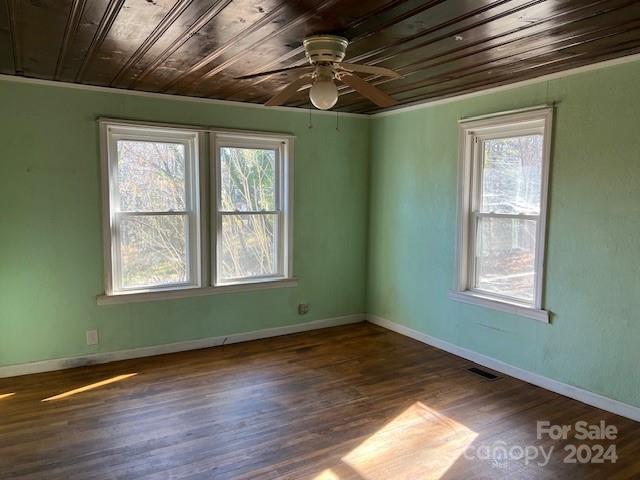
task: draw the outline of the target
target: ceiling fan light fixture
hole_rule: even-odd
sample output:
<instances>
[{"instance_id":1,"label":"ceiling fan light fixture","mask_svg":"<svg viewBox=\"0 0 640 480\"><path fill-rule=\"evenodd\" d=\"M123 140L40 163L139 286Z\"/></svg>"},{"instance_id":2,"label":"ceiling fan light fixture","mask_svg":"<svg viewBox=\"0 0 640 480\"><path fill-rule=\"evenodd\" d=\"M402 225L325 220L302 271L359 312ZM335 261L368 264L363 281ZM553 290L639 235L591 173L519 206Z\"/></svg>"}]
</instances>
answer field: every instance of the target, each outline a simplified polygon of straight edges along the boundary
<instances>
[{"instance_id":1,"label":"ceiling fan light fixture","mask_svg":"<svg viewBox=\"0 0 640 480\"><path fill-rule=\"evenodd\" d=\"M333 107L336 103L338 99L338 90L333 80L329 78L326 78L315 81L310 90L310 94L309 96L311 101L315 107L321 110L327 110Z\"/></svg>"},{"instance_id":2,"label":"ceiling fan light fixture","mask_svg":"<svg viewBox=\"0 0 640 480\"><path fill-rule=\"evenodd\" d=\"M315 107L321 110L327 110L331 108L336 104L338 97L338 91L333 76L331 68L323 65L318 65L314 74L314 80L309 93L310 100Z\"/></svg>"}]
</instances>

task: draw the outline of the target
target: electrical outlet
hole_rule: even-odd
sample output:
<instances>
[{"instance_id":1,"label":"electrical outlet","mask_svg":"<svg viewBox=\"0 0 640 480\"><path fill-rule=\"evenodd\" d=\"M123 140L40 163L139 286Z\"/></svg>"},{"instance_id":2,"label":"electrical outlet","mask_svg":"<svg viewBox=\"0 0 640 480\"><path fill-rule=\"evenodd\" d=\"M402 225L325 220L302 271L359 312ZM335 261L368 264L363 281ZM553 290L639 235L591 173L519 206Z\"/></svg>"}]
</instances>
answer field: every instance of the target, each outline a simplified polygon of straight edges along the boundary
<instances>
[{"instance_id":1,"label":"electrical outlet","mask_svg":"<svg viewBox=\"0 0 640 480\"><path fill-rule=\"evenodd\" d=\"M309 311L309 304L303 303L302 303L298 305L298 314L300 315L304 315L308 313Z\"/></svg>"},{"instance_id":2,"label":"electrical outlet","mask_svg":"<svg viewBox=\"0 0 640 480\"><path fill-rule=\"evenodd\" d=\"M92 330L87 330L86 333L86 341L87 345L95 345L99 343L98 336L98 332L97 328Z\"/></svg>"}]
</instances>

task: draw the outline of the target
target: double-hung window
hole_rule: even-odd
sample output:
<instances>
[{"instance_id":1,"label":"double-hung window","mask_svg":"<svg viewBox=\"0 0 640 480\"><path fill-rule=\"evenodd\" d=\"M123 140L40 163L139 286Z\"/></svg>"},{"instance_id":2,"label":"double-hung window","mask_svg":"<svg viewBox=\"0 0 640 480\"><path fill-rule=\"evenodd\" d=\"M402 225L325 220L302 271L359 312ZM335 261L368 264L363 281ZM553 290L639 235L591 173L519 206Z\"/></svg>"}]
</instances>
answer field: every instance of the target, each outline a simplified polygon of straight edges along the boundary
<instances>
[{"instance_id":1,"label":"double-hung window","mask_svg":"<svg viewBox=\"0 0 640 480\"><path fill-rule=\"evenodd\" d=\"M548 322L548 313L542 309L542 300L547 184L550 152L552 109L544 108L460 122L459 221L456 288L451 296L457 300L480 304Z\"/></svg>"},{"instance_id":2,"label":"double-hung window","mask_svg":"<svg viewBox=\"0 0 640 480\"><path fill-rule=\"evenodd\" d=\"M144 124L100 119L103 183L105 258L105 295L98 298L102 304L128 300L216 293L242 288L284 286L283 281L292 280L291 249L291 208L292 136L257 132L225 131L204 128Z\"/></svg>"},{"instance_id":3,"label":"double-hung window","mask_svg":"<svg viewBox=\"0 0 640 480\"><path fill-rule=\"evenodd\" d=\"M198 154L197 133L185 131L131 127L109 126L108 135L109 219L110 292L136 292L154 289L170 289L199 286L201 281L199 268L200 264L198 166Z\"/></svg>"},{"instance_id":4,"label":"double-hung window","mask_svg":"<svg viewBox=\"0 0 640 480\"><path fill-rule=\"evenodd\" d=\"M216 226L217 238L215 256L215 271L216 283L220 285L282 278L286 278L290 269L287 259L290 246L288 221L286 221L289 171L286 159L286 142L277 139L253 138L243 135L220 133L215 136L216 188Z\"/></svg>"}]
</instances>

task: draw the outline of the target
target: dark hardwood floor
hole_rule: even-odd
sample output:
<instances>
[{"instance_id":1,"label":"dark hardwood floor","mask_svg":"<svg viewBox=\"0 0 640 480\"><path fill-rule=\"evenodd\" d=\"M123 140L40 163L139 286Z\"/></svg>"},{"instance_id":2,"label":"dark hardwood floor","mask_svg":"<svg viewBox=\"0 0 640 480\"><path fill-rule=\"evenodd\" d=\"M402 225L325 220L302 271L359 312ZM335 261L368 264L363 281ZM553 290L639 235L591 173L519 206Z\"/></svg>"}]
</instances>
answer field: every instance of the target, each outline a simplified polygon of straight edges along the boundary
<instances>
[{"instance_id":1,"label":"dark hardwood floor","mask_svg":"<svg viewBox=\"0 0 640 480\"><path fill-rule=\"evenodd\" d=\"M640 424L505 376L491 382L467 371L469 362L375 326L365 323L209 349L0 380L0 479L295 479L326 480L515 478L520 479L640 479ZM538 420L573 425L581 419L593 425L603 421L618 428L616 440L577 441L572 432L565 442L535 437ZM565 445L616 445L617 463L565 464ZM518 448L554 450L547 466L517 458L479 459L488 448L503 446L518 458ZM112 381L72 395L41 401L66 392L108 380Z\"/></svg>"}]
</instances>

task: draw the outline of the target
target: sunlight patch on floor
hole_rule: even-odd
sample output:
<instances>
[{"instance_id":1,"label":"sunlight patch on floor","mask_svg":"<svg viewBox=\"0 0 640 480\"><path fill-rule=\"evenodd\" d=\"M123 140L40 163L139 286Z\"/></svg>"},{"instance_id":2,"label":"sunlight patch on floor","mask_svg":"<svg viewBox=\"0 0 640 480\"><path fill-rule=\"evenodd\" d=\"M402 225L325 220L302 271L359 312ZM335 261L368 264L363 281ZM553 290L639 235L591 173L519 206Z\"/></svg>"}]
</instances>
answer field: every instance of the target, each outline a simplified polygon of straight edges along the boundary
<instances>
[{"instance_id":1,"label":"sunlight patch on floor","mask_svg":"<svg viewBox=\"0 0 640 480\"><path fill-rule=\"evenodd\" d=\"M341 459L365 480L412 479L440 479L478 435L463 425L417 401L386 425L368 438L361 444ZM333 480L329 475L325 480Z\"/></svg>"},{"instance_id":2,"label":"sunlight patch on floor","mask_svg":"<svg viewBox=\"0 0 640 480\"><path fill-rule=\"evenodd\" d=\"M340 480L340 477L336 474L330 469L326 469L314 478L314 480Z\"/></svg>"},{"instance_id":3,"label":"sunlight patch on floor","mask_svg":"<svg viewBox=\"0 0 640 480\"><path fill-rule=\"evenodd\" d=\"M7 393L5 394L0 394L0 400L10 397L16 394L14 393Z\"/></svg>"},{"instance_id":4,"label":"sunlight patch on floor","mask_svg":"<svg viewBox=\"0 0 640 480\"><path fill-rule=\"evenodd\" d=\"M132 373L130 374L119 375L108 379L94 383L59 394L54 396L43 399L42 402L46 402L50 401L63 399L77 394L91 390L132 377L133 376L137 375L137 373Z\"/></svg>"}]
</instances>

